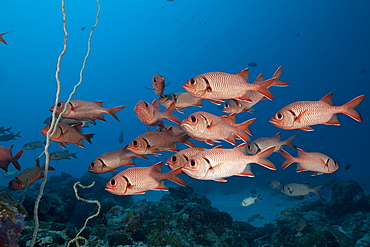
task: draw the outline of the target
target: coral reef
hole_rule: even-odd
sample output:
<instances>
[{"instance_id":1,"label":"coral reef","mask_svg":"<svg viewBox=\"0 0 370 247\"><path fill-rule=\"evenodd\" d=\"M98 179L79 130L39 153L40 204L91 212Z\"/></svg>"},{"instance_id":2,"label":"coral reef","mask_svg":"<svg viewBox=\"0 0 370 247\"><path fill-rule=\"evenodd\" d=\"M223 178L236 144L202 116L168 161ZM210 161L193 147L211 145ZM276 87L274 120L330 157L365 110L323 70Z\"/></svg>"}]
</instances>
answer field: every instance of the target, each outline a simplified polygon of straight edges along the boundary
<instances>
[{"instance_id":1,"label":"coral reef","mask_svg":"<svg viewBox=\"0 0 370 247\"><path fill-rule=\"evenodd\" d=\"M24 225L24 220L27 214L27 213L23 206L19 204L17 200L10 194L3 190L0 190L0 246L9 247L13 246L17 246L17 244L20 234L23 229Z\"/></svg>"},{"instance_id":2,"label":"coral reef","mask_svg":"<svg viewBox=\"0 0 370 247\"><path fill-rule=\"evenodd\" d=\"M86 198L95 198L101 201L101 214L80 234L88 240L88 246L170 246L174 247L191 246L246 246L250 247L269 246L300 246L304 247L321 246L359 247L366 246L370 243L370 209L369 205L370 196L366 196L361 187L354 181L348 181L336 184L333 188L332 199L304 202L292 208L288 208L289 214L277 216L274 221L261 227L256 227L246 222L234 221L230 215L213 207L208 199L193 191L192 186L169 188L170 192L162 197L160 201L150 201L142 200L133 204L130 196L114 196L107 198L109 193L98 192L100 181L94 177L97 183L92 189L79 191ZM49 220L41 223L39 236L35 246L63 246L77 234L77 226L87 217L82 211L86 210L90 216L95 209L85 204L80 215L74 212L75 219L70 218L63 222L55 219L51 216L44 218ZM28 220L18 246L27 246L32 232L33 222ZM63 179L53 178L63 185L61 190L74 179L68 175L62 174ZM64 192L65 198L57 201L76 201L72 191L68 197ZM93 174L84 176L81 180L87 185L92 179ZM336 206L335 215L330 211ZM75 202L74 207L79 207L79 203ZM341 202L347 206L338 206Z\"/></svg>"}]
</instances>

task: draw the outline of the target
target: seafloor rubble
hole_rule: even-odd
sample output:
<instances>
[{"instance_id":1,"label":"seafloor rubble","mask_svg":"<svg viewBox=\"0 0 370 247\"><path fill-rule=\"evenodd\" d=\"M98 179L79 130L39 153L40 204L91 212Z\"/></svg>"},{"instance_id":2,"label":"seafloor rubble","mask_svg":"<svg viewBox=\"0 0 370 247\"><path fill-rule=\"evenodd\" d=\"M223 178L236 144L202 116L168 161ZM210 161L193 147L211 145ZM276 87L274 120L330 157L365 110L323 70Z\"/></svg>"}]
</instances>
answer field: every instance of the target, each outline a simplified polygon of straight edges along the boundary
<instances>
[{"instance_id":1,"label":"seafloor rubble","mask_svg":"<svg viewBox=\"0 0 370 247\"><path fill-rule=\"evenodd\" d=\"M102 188L107 180L93 174L87 174L79 180L84 184L89 184L93 179L98 183L91 189L79 190L80 195L84 198L100 200L102 206L100 214L90 222L82 234L88 241L87 246L171 246L175 247L188 246L248 246L252 247L273 246L287 247L292 246L312 247L331 246L352 246L361 247L370 246L370 195L366 195L361 187L354 181L348 181L335 184L332 188L332 200L320 200L304 202L297 206L286 209L284 215L279 215L276 220L262 227L255 227L248 223L239 221L234 221L230 215L211 206L211 202L206 198L194 192L191 186L170 188L170 193L163 196L161 200L156 202L141 200L134 204L131 196L108 196ZM39 217L41 221L39 235L36 246L66 246L68 241L74 238L88 216L93 214L98 207L94 204L90 204L76 200L72 187L76 179L67 174L63 174L50 180L41 204ZM32 213L26 219L25 226L19 240L19 246L28 246L32 237L33 228ZM24 205L32 212L32 205L38 192L36 186L29 188ZM70 246L77 246L74 242ZM82 247L84 241L80 241Z\"/></svg>"}]
</instances>

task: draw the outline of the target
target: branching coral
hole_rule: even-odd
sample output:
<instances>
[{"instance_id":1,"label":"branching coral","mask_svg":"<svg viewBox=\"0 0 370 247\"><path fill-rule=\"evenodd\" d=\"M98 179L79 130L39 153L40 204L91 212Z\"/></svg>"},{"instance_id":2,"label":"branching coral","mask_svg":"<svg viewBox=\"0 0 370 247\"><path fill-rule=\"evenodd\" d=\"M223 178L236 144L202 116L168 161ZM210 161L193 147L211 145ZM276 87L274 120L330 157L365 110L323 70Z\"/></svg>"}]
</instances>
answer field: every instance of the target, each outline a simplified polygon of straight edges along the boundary
<instances>
[{"instance_id":1,"label":"branching coral","mask_svg":"<svg viewBox=\"0 0 370 247\"><path fill-rule=\"evenodd\" d=\"M66 26L67 23L66 18L65 5L65 1L63 0L61 1L62 5L63 25L64 34L63 49L58 58L57 67L55 75L56 80L57 84L57 89L54 107L52 114L52 118L49 129L46 136L46 143L44 151L39 158L44 154L46 155L44 174L44 179L41 185L39 194L36 200L34 208L34 215L35 227L30 247L34 247L39 227L38 212L39 204L42 197L45 185L47 181L50 159L50 155L48 151L50 144L50 137L53 135L57 128L58 123L63 113L66 111L66 107L74 94L77 88L82 82L83 78L83 74L86 64L87 59L90 54L91 46L90 46L93 33L98 24L98 22L100 11L100 7L99 0L96 0L97 8L96 21L91 29L87 45L87 52L84 58L81 69L79 75L80 79L73 89L62 112L56 117L56 107L59 101L59 97L61 89L61 83L59 77L60 70L61 60L65 53L67 49L67 42L68 34Z\"/></svg>"},{"instance_id":2,"label":"branching coral","mask_svg":"<svg viewBox=\"0 0 370 247\"><path fill-rule=\"evenodd\" d=\"M78 185L82 188L87 189L85 188L90 188L95 184L95 180L91 185L87 186L82 185L80 182L76 182L73 187L77 199L82 201L90 203L94 203L98 205L98 208L96 213L88 217L85 222L84 225L76 235L74 239L70 240L67 245L69 247L71 243L76 242L76 245L79 246L78 240L84 240L84 246L86 246L88 241L87 240L85 237L80 236L80 235L86 227L89 220L99 215L101 207L100 202L96 200L89 200L82 198L78 195L77 186Z\"/></svg>"}]
</instances>

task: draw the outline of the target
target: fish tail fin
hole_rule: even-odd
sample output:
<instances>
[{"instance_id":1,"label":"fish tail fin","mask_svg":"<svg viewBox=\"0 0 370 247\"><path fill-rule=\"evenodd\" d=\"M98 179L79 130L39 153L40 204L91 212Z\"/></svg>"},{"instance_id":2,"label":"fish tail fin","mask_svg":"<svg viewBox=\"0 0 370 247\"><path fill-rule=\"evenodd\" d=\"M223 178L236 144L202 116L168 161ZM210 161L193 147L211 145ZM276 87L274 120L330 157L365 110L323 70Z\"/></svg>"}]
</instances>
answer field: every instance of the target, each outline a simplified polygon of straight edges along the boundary
<instances>
[{"instance_id":1,"label":"fish tail fin","mask_svg":"<svg viewBox=\"0 0 370 247\"><path fill-rule=\"evenodd\" d=\"M190 137L186 134L187 135L183 135L179 136L179 142L181 142L190 147L195 147L195 146L189 139Z\"/></svg>"},{"instance_id":2,"label":"fish tail fin","mask_svg":"<svg viewBox=\"0 0 370 247\"><path fill-rule=\"evenodd\" d=\"M280 79L282 72L283 66L280 66L275 72L273 76L271 77L276 78L276 80L271 86L285 87L286 86L291 85L287 82L281 81Z\"/></svg>"},{"instance_id":3,"label":"fish tail fin","mask_svg":"<svg viewBox=\"0 0 370 247\"><path fill-rule=\"evenodd\" d=\"M77 155L76 157L77 152L73 153L72 153L69 155L77 159Z\"/></svg>"},{"instance_id":4,"label":"fish tail fin","mask_svg":"<svg viewBox=\"0 0 370 247\"><path fill-rule=\"evenodd\" d=\"M256 118L252 118L254 119L251 119L239 124L236 124L234 125L235 129L235 134L241 139L246 142L250 141L250 137L246 134L246 132L250 135L252 136L252 132L250 131L249 126L250 125L255 121L256 121Z\"/></svg>"},{"instance_id":5,"label":"fish tail fin","mask_svg":"<svg viewBox=\"0 0 370 247\"><path fill-rule=\"evenodd\" d=\"M285 169L286 168L290 165L295 162L295 157L294 157L285 151L286 150L280 149L279 151L285 159L285 160L282 165L281 169Z\"/></svg>"},{"instance_id":6,"label":"fish tail fin","mask_svg":"<svg viewBox=\"0 0 370 247\"><path fill-rule=\"evenodd\" d=\"M55 171L55 168L51 166L48 166L48 170L51 171ZM40 168L41 170L45 170L45 165Z\"/></svg>"},{"instance_id":7,"label":"fish tail fin","mask_svg":"<svg viewBox=\"0 0 370 247\"><path fill-rule=\"evenodd\" d=\"M162 118L165 118L169 120L179 124L181 122L179 118L172 114L175 109L176 109L175 102L175 100L162 114Z\"/></svg>"},{"instance_id":8,"label":"fish tail fin","mask_svg":"<svg viewBox=\"0 0 370 247\"><path fill-rule=\"evenodd\" d=\"M55 168L51 166L48 166L48 170L53 171L55 171Z\"/></svg>"},{"instance_id":9,"label":"fish tail fin","mask_svg":"<svg viewBox=\"0 0 370 247\"><path fill-rule=\"evenodd\" d=\"M115 119L119 122L120 122L120 121L116 115L116 113L120 111L126 107L124 106L120 106L116 107L107 109L107 113L109 114Z\"/></svg>"},{"instance_id":10,"label":"fish tail fin","mask_svg":"<svg viewBox=\"0 0 370 247\"><path fill-rule=\"evenodd\" d=\"M363 100L365 96L366 95L360 95L342 106L343 110L342 114L343 113L347 115L357 121L362 121L360 114L355 109Z\"/></svg>"},{"instance_id":11,"label":"fish tail fin","mask_svg":"<svg viewBox=\"0 0 370 247\"><path fill-rule=\"evenodd\" d=\"M20 134L21 132L20 130L17 134L16 133L14 137L20 137L21 138Z\"/></svg>"},{"instance_id":12,"label":"fish tail fin","mask_svg":"<svg viewBox=\"0 0 370 247\"><path fill-rule=\"evenodd\" d=\"M5 43L3 44L7 44L8 43L4 40L5 39L1 37L9 32L3 32L5 33L0 33L0 42Z\"/></svg>"},{"instance_id":13,"label":"fish tail fin","mask_svg":"<svg viewBox=\"0 0 370 247\"><path fill-rule=\"evenodd\" d=\"M321 189L325 187L323 186L319 186L317 187L310 190L310 191L315 194L318 198L322 199L321 195L318 193L318 190L322 190Z\"/></svg>"},{"instance_id":14,"label":"fish tail fin","mask_svg":"<svg viewBox=\"0 0 370 247\"><path fill-rule=\"evenodd\" d=\"M268 158L274 151L275 146L272 146L261 152L255 155L254 155L256 159L255 163L256 163L265 167L272 170L276 170L276 168L274 164L271 161L267 160L267 156Z\"/></svg>"},{"instance_id":15,"label":"fish tail fin","mask_svg":"<svg viewBox=\"0 0 370 247\"><path fill-rule=\"evenodd\" d=\"M289 138L283 142L285 146L286 145L287 145L295 149L297 149L297 147L291 142L298 136L296 135L293 136Z\"/></svg>"},{"instance_id":16,"label":"fish tail fin","mask_svg":"<svg viewBox=\"0 0 370 247\"><path fill-rule=\"evenodd\" d=\"M6 130L9 134L10 133L12 132L10 131L12 127L7 128L9 129L4 129L4 133Z\"/></svg>"},{"instance_id":17,"label":"fish tail fin","mask_svg":"<svg viewBox=\"0 0 370 247\"><path fill-rule=\"evenodd\" d=\"M20 164L19 164L18 160L22 155L24 150L20 150L13 158L12 162L16 169L19 171L21 170Z\"/></svg>"},{"instance_id":18,"label":"fish tail fin","mask_svg":"<svg viewBox=\"0 0 370 247\"><path fill-rule=\"evenodd\" d=\"M93 134L87 134L83 135L85 140L89 143L92 144L91 139L92 138L94 138L92 137L96 134L95 133Z\"/></svg>"},{"instance_id":19,"label":"fish tail fin","mask_svg":"<svg viewBox=\"0 0 370 247\"><path fill-rule=\"evenodd\" d=\"M267 89L278 79L276 78L271 78L273 79L266 80L255 85L259 85L257 87L257 91L263 95L267 98L271 100L275 99L274 98L273 94Z\"/></svg>"},{"instance_id":20,"label":"fish tail fin","mask_svg":"<svg viewBox=\"0 0 370 247\"><path fill-rule=\"evenodd\" d=\"M176 183L183 186L186 186L186 184L182 179L177 176L178 174L182 173L182 168L180 167L176 169L167 173L166 174L166 179L167 179Z\"/></svg>"}]
</instances>

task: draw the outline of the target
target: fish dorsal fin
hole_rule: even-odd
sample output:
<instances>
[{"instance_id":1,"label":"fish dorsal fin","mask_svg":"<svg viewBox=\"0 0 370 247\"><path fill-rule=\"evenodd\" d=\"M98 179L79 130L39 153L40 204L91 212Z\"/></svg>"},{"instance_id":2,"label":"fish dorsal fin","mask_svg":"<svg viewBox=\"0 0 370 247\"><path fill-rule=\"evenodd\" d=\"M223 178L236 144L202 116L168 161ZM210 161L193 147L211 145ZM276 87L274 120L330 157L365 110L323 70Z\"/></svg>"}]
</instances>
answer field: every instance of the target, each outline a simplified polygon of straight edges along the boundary
<instances>
[{"instance_id":1,"label":"fish dorsal fin","mask_svg":"<svg viewBox=\"0 0 370 247\"><path fill-rule=\"evenodd\" d=\"M273 137L276 137L280 140L281 133L280 132L278 133Z\"/></svg>"},{"instance_id":2,"label":"fish dorsal fin","mask_svg":"<svg viewBox=\"0 0 370 247\"><path fill-rule=\"evenodd\" d=\"M93 102L95 103L101 107L103 107L103 102L101 101L97 101ZM79 107L77 106L78 107L73 107L75 108Z\"/></svg>"},{"instance_id":3,"label":"fish dorsal fin","mask_svg":"<svg viewBox=\"0 0 370 247\"><path fill-rule=\"evenodd\" d=\"M236 114L234 113L232 114L231 114L227 116L221 116L222 119L226 121L229 125L232 125L236 123Z\"/></svg>"},{"instance_id":4,"label":"fish dorsal fin","mask_svg":"<svg viewBox=\"0 0 370 247\"><path fill-rule=\"evenodd\" d=\"M250 68L247 68L238 73L236 74L240 76L247 82L249 81L249 75L248 77L249 69Z\"/></svg>"},{"instance_id":5,"label":"fish dorsal fin","mask_svg":"<svg viewBox=\"0 0 370 247\"><path fill-rule=\"evenodd\" d=\"M158 105L158 101L157 100L153 100L152 105L159 111L160 110L160 106Z\"/></svg>"},{"instance_id":6,"label":"fish dorsal fin","mask_svg":"<svg viewBox=\"0 0 370 247\"><path fill-rule=\"evenodd\" d=\"M159 162L151 166L151 168L160 173L162 172L162 163L164 162Z\"/></svg>"},{"instance_id":7,"label":"fish dorsal fin","mask_svg":"<svg viewBox=\"0 0 370 247\"><path fill-rule=\"evenodd\" d=\"M276 77L278 79L281 77L283 66L280 66L275 72L272 77Z\"/></svg>"},{"instance_id":8,"label":"fish dorsal fin","mask_svg":"<svg viewBox=\"0 0 370 247\"><path fill-rule=\"evenodd\" d=\"M334 103L332 99L333 93L330 93L328 94L319 100L322 101L323 101L330 105L334 105Z\"/></svg>"},{"instance_id":9,"label":"fish dorsal fin","mask_svg":"<svg viewBox=\"0 0 370 247\"><path fill-rule=\"evenodd\" d=\"M254 83L258 83L264 81L264 78L262 73L258 75L254 82Z\"/></svg>"},{"instance_id":10,"label":"fish dorsal fin","mask_svg":"<svg viewBox=\"0 0 370 247\"><path fill-rule=\"evenodd\" d=\"M300 148L297 148L298 153L298 157L307 152L305 152L305 151Z\"/></svg>"}]
</instances>

